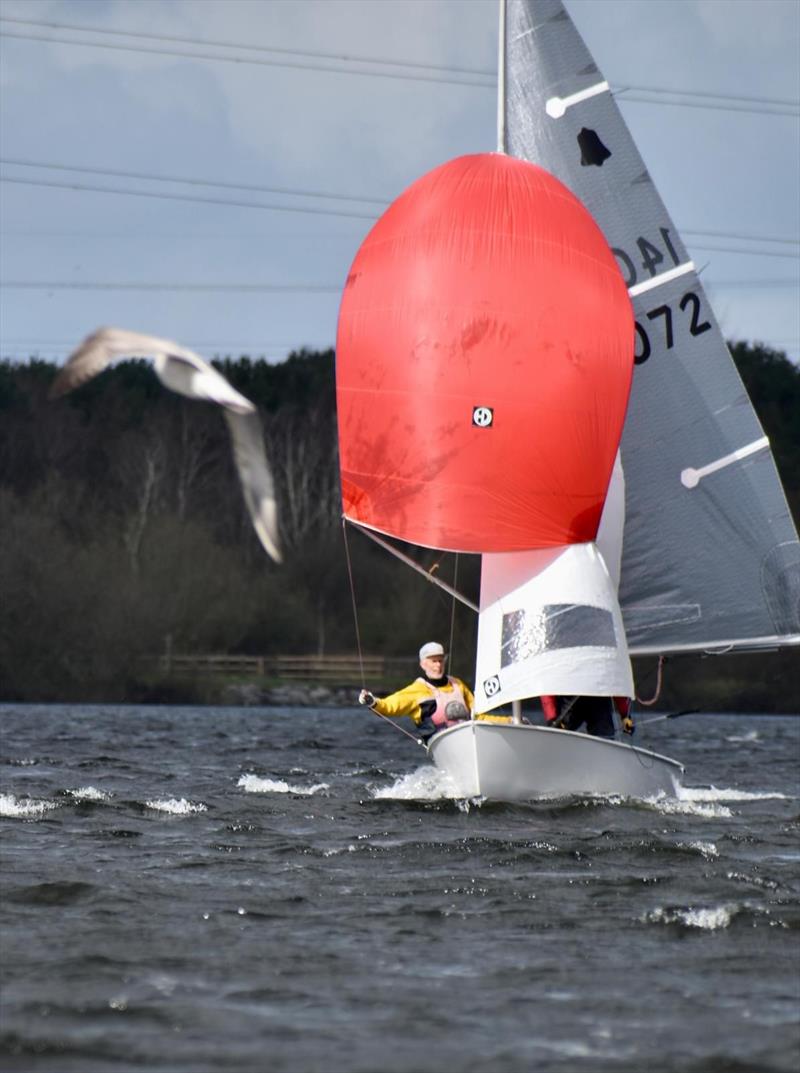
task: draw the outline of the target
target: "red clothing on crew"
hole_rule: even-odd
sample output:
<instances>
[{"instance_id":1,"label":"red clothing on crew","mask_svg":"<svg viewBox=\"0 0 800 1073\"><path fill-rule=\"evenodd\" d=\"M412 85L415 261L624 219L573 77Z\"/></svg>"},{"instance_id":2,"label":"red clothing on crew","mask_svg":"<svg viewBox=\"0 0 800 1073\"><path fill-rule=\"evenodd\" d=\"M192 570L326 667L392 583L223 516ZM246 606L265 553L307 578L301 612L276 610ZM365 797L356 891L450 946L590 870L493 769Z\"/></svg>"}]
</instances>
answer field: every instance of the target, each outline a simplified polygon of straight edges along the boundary
<instances>
[{"instance_id":1,"label":"red clothing on crew","mask_svg":"<svg viewBox=\"0 0 800 1073\"><path fill-rule=\"evenodd\" d=\"M557 695L544 695L540 698L546 722L554 722L558 716ZM626 697L619 697L615 696L613 699L616 710L623 718L629 714L631 703L630 699Z\"/></svg>"}]
</instances>

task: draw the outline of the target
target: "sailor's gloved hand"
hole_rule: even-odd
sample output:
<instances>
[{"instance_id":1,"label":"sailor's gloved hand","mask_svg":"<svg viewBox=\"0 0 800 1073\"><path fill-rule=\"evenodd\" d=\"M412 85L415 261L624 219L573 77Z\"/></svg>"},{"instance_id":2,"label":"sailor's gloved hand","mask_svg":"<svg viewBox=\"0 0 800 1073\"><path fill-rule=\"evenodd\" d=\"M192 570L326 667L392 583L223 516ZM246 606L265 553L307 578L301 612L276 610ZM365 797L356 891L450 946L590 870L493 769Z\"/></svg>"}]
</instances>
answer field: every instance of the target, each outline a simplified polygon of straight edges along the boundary
<instances>
[{"instance_id":1,"label":"sailor's gloved hand","mask_svg":"<svg viewBox=\"0 0 800 1073\"><path fill-rule=\"evenodd\" d=\"M374 705L376 699L370 691L366 689L362 689L359 694L358 699L359 704L363 705L367 705L371 707Z\"/></svg>"},{"instance_id":2,"label":"sailor's gloved hand","mask_svg":"<svg viewBox=\"0 0 800 1073\"><path fill-rule=\"evenodd\" d=\"M635 733L635 725L631 716L625 716L622 721L622 729L625 734L631 736Z\"/></svg>"}]
</instances>

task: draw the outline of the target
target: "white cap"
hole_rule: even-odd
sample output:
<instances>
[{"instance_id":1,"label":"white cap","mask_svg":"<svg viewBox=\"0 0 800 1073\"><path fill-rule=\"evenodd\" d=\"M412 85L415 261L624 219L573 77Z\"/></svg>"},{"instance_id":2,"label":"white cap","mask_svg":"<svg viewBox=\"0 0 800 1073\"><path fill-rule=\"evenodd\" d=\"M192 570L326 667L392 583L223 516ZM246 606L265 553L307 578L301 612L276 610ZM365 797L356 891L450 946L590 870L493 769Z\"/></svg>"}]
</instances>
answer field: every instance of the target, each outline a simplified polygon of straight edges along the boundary
<instances>
[{"instance_id":1,"label":"white cap","mask_svg":"<svg viewBox=\"0 0 800 1073\"><path fill-rule=\"evenodd\" d=\"M420 661L435 656L445 656L446 654L442 644L435 642L430 642L423 645L419 652L419 657Z\"/></svg>"}]
</instances>

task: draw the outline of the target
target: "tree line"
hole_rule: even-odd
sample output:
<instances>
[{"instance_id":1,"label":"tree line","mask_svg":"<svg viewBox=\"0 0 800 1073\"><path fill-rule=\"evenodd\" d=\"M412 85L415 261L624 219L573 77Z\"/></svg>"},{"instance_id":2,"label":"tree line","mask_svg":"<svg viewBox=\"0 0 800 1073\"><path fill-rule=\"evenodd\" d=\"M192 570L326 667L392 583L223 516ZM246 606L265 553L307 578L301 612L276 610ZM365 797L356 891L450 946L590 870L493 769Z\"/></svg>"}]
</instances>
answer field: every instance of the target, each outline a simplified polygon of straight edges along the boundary
<instances>
[{"instance_id":1,"label":"tree line","mask_svg":"<svg viewBox=\"0 0 800 1073\"><path fill-rule=\"evenodd\" d=\"M277 364L247 357L218 359L215 366L259 408L278 495L285 562L276 567L261 550L244 507L224 421L216 407L198 404L164 390L146 361L121 362L66 398L51 402L47 394L59 367L39 359L0 362L0 700L42 701L171 699L176 685L160 678L154 659L166 651L264 654L365 652L408 657L411 674L420 638L439 637L453 646L453 670L468 677L476 640L476 616L350 528L345 535L340 516L333 351L302 351ZM668 675L663 702L684 707L686 700L728 710L800 710L800 676L788 674L792 653L769 657L737 656L700 663ZM760 345L735 344L733 354L772 444L795 519L800 517L800 372L783 354ZM476 600L479 583L479 558L418 550L418 560ZM655 667L652 659L636 667L645 692ZM786 687L776 699L775 682L785 664ZM692 678L692 698L684 697L683 678Z\"/></svg>"}]
</instances>

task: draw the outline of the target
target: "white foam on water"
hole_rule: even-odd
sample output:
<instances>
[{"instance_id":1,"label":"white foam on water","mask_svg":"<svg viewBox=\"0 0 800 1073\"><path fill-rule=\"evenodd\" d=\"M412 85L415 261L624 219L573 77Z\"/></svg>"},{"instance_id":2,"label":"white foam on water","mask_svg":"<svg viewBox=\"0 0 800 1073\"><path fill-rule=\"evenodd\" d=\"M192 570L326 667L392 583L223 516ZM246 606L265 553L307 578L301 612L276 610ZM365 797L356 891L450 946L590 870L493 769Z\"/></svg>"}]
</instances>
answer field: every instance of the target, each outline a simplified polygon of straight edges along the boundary
<instances>
[{"instance_id":1,"label":"white foam on water","mask_svg":"<svg viewBox=\"0 0 800 1073\"><path fill-rule=\"evenodd\" d=\"M680 800L692 802L709 802L713 803L730 802L743 802L765 800L789 800L788 795L775 791L767 791L753 792L737 789L718 788L712 785L705 787L679 787L678 796Z\"/></svg>"},{"instance_id":2,"label":"white foam on water","mask_svg":"<svg viewBox=\"0 0 800 1073\"><path fill-rule=\"evenodd\" d=\"M719 851L715 844L711 842L695 841L688 843L678 843L679 848L686 848L698 851L704 858L709 859L717 858L719 855Z\"/></svg>"},{"instance_id":3,"label":"white foam on water","mask_svg":"<svg viewBox=\"0 0 800 1073\"><path fill-rule=\"evenodd\" d=\"M357 847L353 844L350 844L345 847L332 849L327 850L323 852L323 857L327 858L328 857L337 856L344 853L353 853L357 851Z\"/></svg>"},{"instance_id":4,"label":"white foam on water","mask_svg":"<svg viewBox=\"0 0 800 1073\"><path fill-rule=\"evenodd\" d=\"M237 785L250 793L278 793L308 796L323 792L329 788L329 784L323 783L317 784L307 787L290 784L283 780L278 780L260 777L253 774L244 774L239 779Z\"/></svg>"},{"instance_id":5,"label":"white foam on water","mask_svg":"<svg viewBox=\"0 0 800 1073\"><path fill-rule=\"evenodd\" d=\"M757 730L751 730L742 735L735 735L727 736L724 740L730 743L748 743L760 741L760 736Z\"/></svg>"},{"instance_id":6,"label":"white foam on water","mask_svg":"<svg viewBox=\"0 0 800 1073\"><path fill-rule=\"evenodd\" d=\"M714 907L677 909L660 907L649 913L644 918L646 922L661 924L669 924L678 923L701 930L715 931L727 928L738 911L737 907L733 905L721 905Z\"/></svg>"},{"instance_id":7,"label":"white foam on water","mask_svg":"<svg viewBox=\"0 0 800 1073\"><path fill-rule=\"evenodd\" d=\"M400 777L390 786L377 788L371 791L373 798L393 800L431 800L456 799L460 797L451 778L443 771L430 764L425 764L414 771Z\"/></svg>"},{"instance_id":8,"label":"white foam on water","mask_svg":"<svg viewBox=\"0 0 800 1073\"><path fill-rule=\"evenodd\" d=\"M97 802L110 800L111 794L107 792L90 786L74 789L65 790L65 794L77 801L95 801Z\"/></svg>"},{"instance_id":9,"label":"white foam on water","mask_svg":"<svg viewBox=\"0 0 800 1073\"><path fill-rule=\"evenodd\" d=\"M158 811L167 813L173 815L188 815L200 813L207 811L207 806L201 802L195 803L189 801L183 798L179 799L172 798L164 800L149 800L145 802L146 807Z\"/></svg>"},{"instance_id":10,"label":"white foam on water","mask_svg":"<svg viewBox=\"0 0 800 1073\"><path fill-rule=\"evenodd\" d=\"M654 797L645 799L645 803L664 815L688 815L709 818L731 818L733 814L730 809L724 805L712 803L704 803L692 800L672 799L660 794Z\"/></svg>"},{"instance_id":11,"label":"white foam on water","mask_svg":"<svg viewBox=\"0 0 800 1073\"><path fill-rule=\"evenodd\" d=\"M45 799L19 798L12 794L0 794L0 817L13 818L33 819L40 818L50 811L59 807L57 802L51 801Z\"/></svg>"}]
</instances>

